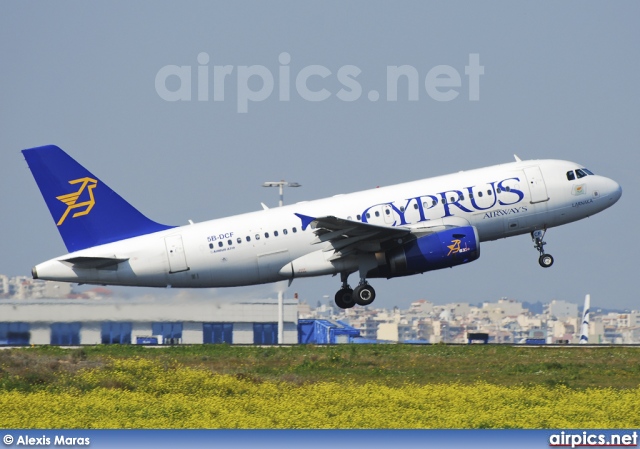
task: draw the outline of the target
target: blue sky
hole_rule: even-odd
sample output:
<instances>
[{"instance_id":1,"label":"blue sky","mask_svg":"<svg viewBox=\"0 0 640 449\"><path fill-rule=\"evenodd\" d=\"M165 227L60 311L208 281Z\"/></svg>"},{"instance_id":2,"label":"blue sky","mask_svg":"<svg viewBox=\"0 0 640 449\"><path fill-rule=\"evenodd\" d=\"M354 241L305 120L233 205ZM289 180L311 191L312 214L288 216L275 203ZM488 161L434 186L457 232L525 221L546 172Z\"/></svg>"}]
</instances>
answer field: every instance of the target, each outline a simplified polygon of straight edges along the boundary
<instances>
[{"instance_id":1,"label":"blue sky","mask_svg":"<svg viewBox=\"0 0 640 449\"><path fill-rule=\"evenodd\" d=\"M528 235L483 244L481 259L466 266L400 279L374 281L380 306L405 305L419 298L439 303L495 301L503 296L526 301L561 299L579 303L591 292L593 307L640 308L635 286L638 253L635 169L638 165L640 101L639 6L636 2L223 2L84 2L11 2L0 4L0 231L0 274L27 275L34 264L65 253L65 248L19 150L52 143L63 148L149 217L173 225L259 210L261 202L276 206L278 190L261 188L262 181L285 179L303 184L284 193L287 204L511 161L515 152L523 159L569 159L620 182L624 197L614 207L594 217L547 232L547 250L557 259L552 269L541 269ZM156 88L156 77L164 66L191 66L191 101L165 101ZM424 85L431 69L445 65L461 74L454 100L436 101ZM386 67L404 65L413 67L419 76L418 101L408 101L406 83L399 83L398 101L387 101ZM296 281L287 291L314 304L338 290L339 279L323 277ZM240 72L259 65L274 76L274 89L263 101L248 101L246 113L239 113L239 95L264 88L255 75L244 87ZM315 92L325 88L331 95L324 101L309 101L295 88L298 74L311 65L326 67L330 75L309 77L307 85ZM356 79L363 92L355 101L341 101L339 71L346 66L360 70ZM209 290L198 294L216 296L274 296L275 286ZM465 67L474 53L485 71L479 78L478 101L472 101ZM233 66L225 81L224 100L214 99L214 66ZM198 101L198 67L208 68L208 101ZM289 101L280 100L281 67L290 70ZM169 90L181 87L175 76L165 80ZM197 63L202 52L210 58L206 64ZM126 289L127 295L136 296L141 290ZM376 102L369 98L373 90L380 94ZM289 63L281 63L281 54L288 53Z\"/></svg>"}]
</instances>

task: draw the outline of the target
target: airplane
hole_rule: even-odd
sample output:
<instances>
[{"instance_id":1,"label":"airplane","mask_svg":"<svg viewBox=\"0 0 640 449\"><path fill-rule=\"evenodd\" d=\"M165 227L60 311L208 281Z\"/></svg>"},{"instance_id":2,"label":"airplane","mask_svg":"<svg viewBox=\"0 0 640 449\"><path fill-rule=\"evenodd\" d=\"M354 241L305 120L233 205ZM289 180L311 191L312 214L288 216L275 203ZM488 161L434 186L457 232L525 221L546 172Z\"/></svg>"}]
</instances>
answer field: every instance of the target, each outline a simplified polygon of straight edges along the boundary
<instances>
[{"instance_id":1,"label":"airplane","mask_svg":"<svg viewBox=\"0 0 640 449\"><path fill-rule=\"evenodd\" d=\"M590 301L590 294L586 294L585 298L582 321L580 331L581 333L579 343L582 344L588 344L589 328Z\"/></svg>"},{"instance_id":2,"label":"airplane","mask_svg":"<svg viewBox=\"0 0 640 449\"><path fill-rule=\"evenodd\" d=\"M370 305L377 295L367 279L407 276L468 263L480 258L480 243L530 233L542 267L549 268L555 260L545 250L544 236L548 229L582 219L607 209L619 200L623 189L614 180L596 174L577 163L559 160L521 160L516 154L514 162L269 209L265 206L259 211L180 226L163 225L149 219L56 145L48 145L22 151L69 253L36 265L32 270L33 278L87 284L159 287L201 288L255 285L323 275L340 275L341 286L335 295L335 304L341 308ZM348 277L357 271L360 283L353 289L348 282Z\"/></svg>"}]
</instances>

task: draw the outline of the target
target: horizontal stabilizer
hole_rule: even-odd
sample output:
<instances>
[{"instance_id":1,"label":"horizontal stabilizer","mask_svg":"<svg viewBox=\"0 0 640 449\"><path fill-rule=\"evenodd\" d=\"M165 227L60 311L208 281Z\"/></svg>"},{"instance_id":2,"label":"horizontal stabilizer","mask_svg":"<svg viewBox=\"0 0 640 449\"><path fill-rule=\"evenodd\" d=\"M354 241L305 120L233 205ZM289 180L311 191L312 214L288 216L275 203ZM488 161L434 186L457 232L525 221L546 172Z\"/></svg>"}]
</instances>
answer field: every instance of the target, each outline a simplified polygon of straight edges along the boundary
<instances>
[{"instance_id":1,"label":"horizontal stabilizer","mask_svg":"<svg viewBox=\"0 0 640 449\"><path fill-rule=\"evenodd\" d=\"M127 258L119 258L97 257L73 257L71 258L62 260L62 262L72 264L74 268L89 269L103 269L112 268L119 264L130 259Z\"/></svg>"}]
</instances>

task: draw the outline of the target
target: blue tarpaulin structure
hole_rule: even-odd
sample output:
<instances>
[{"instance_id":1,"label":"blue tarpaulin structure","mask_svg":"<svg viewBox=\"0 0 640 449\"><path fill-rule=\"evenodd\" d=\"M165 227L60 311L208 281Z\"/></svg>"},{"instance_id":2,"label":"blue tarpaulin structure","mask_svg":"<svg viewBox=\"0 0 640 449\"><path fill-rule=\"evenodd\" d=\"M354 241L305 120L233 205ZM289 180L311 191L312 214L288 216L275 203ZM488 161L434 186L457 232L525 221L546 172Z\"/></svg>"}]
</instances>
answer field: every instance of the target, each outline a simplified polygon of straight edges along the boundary
<instances>
[{"instance_id":1,"label":"blue tarpaulin structure","mask_svg":"<svg viewBox=\"0 0 640 449\"><path fill-rule=\"evenodd\" d=\"M360 337L360 331L340 321L321 320L309 319L303 319L298 321L298 343L303 344L327 344L350 343L356 338Z\"/></svg>"}]
</instances>

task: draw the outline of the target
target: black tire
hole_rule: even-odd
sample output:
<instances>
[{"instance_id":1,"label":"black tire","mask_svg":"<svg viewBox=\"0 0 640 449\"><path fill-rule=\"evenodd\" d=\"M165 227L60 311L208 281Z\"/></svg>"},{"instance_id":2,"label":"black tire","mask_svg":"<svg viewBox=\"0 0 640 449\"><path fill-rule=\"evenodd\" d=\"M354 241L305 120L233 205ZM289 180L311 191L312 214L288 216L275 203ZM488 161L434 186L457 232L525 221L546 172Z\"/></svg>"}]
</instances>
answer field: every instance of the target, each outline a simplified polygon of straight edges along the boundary
<instances>
[{"instance_id":1,"label":"black tire","mask_svg":"<svg viewBox=\"0 0 640 449\"><path fill-rule=\"evenodd\" d=\"M544 267L545 268L551 267L553 265L554 261L553 257L549 254L544 254L540 256L539 261L540 266Z\"/></svg>"},{"instance_id":2,"label":"black tire","mask_svg":"<svg viewBox=\"0 0 640 449\"><path fill-rule=\"evenodd\" d=\"M361 306L365 306L369 305L374 301L376 296L375 291L370 285L366 284L362 285L358 285L353 292L353 298L355 303Z\"/></svg>"},{"instance_id":3,"label":"black tire","mask_svg":"<svg viewBox=\"0 0 640 449\"><path fill-rule=\"evenodd\" d=\"M355 303L353 296L353 290L349 288L343 288L338 291L335 296L335 303L339 308L346 309L354 307Z\"/></svg>"}]
</instances>

